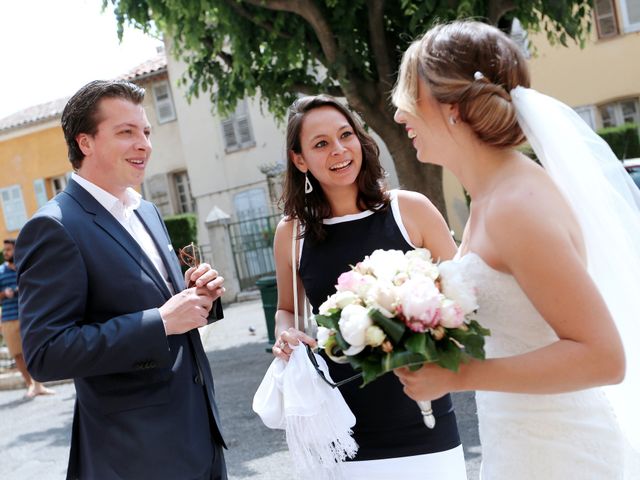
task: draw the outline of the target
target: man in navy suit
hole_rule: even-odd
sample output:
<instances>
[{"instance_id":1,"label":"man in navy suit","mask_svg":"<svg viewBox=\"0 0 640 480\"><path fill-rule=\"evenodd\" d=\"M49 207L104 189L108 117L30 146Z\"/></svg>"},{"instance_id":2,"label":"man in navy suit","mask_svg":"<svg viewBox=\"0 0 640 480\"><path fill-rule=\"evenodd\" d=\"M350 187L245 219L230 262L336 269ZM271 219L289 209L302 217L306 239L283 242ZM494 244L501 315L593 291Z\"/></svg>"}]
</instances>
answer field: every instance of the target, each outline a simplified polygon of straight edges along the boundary
<instances>
[{"instance_id":1,"label":"man in navy suit","mask_svg":"<svg viewBox=\"0 0 640 480\"><path fill-rule=\"evenodd\" d=\"M66 190L42 207L20 232L16 247L24 353L30 373L40 381L74 378L77 393L67 479L227 479L212 375L197 328L223 317L219 299L224 291L223 279L207 264L188 270L183 277L164 224L154 205L141 199L133 187L141 184L151 152L150 127L142 105L144 89L124 81L94 81L81 88L68 102L62 116L62 125L74 171ZM185 279L195 285L185 289Z\"/></svg>"}]
</instances>

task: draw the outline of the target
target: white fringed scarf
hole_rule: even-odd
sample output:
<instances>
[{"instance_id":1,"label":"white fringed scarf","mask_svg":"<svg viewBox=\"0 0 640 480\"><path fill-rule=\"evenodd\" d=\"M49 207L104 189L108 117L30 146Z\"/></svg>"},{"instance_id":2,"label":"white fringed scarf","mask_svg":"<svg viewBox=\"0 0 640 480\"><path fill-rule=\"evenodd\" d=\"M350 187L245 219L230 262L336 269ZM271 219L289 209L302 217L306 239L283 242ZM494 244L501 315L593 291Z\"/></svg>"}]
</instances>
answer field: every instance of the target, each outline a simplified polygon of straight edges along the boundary
<instances>
[{"instance_id":1,"label":"white fringed scarf","mask_svg":"<svg viewBox=\"0 0 640 480\"><path fill-rule=\"evenodd\" d=\"M351 435L351 429L355 424L355 418L338 389L332 388L322 381L309 359L304 345L292 346L292 353L288 362L278 358L273 360L254 396L252 409L259 415L266 426L273 429L285 429L288 446L298 478L318 478L336 480L344 478L341 465L345 459L355 457L358 447ZM326 363L322 357L316 355L317 362L325 374L330 379Z\"/></svg>"}]
</instances>

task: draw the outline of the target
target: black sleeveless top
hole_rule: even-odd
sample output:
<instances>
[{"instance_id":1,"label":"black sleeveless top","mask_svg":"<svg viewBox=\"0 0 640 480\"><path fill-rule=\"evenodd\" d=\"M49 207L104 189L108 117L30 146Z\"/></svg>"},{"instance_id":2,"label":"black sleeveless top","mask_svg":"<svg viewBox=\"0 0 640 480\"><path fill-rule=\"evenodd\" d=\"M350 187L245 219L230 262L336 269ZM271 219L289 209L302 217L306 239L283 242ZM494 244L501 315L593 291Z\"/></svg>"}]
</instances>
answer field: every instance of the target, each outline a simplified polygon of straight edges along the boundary
<instances>
[{"instance_id":1,"label":"black sleeveless top","mask_svg":"<svg viewBox=\"0 0 640 480\"><path fill-rule=\"evenodd\" d=\"M417 455L444 451L458 446L460 442L455 415L449 394L432 403L437 426L431 430L425 426L417 404L404 394L402 385L394 373L387 373L361 389L361 378L339 387L341 392L356 418L356 424L353 429L355 442L360 446L355 460L368 460ZM315 313L328 296L334 293L338 276L377 249L393 249L407 251L415 248L407 241L408 237L401 222L395 196L392 191L392 205L385 209L325 220L326 238L321 242L303 241L299 271L306 293ZM338 381L354 375L354 369L348 364L338 364L325 357L333 380Z\"/></svg>"}]
</instances>

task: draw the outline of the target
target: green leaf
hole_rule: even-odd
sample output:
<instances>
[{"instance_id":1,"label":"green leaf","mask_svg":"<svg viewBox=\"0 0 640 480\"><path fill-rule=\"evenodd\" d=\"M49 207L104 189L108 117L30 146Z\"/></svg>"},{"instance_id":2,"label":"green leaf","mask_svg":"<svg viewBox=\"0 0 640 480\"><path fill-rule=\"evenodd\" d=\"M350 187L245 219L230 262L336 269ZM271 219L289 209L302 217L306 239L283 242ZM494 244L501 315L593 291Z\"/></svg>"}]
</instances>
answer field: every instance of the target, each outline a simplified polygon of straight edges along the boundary
<instances>
[{"instance_id":1,"label":"green leaf","mask_svg":"<svg viewBox=\"0 0 640 480\"><path fill-rule=\"evenodd\" d=\"M336 330L335 336L336 340L336 343L341 350L347 350L350 346L350 345L343 337L339 330Z\"/></svg>"},{"instance_id":2,"label":"green leaf","mask_svg":"<svg viewBox=\"0 0 640 480\"><path fill-rule=\"evenodd\" d=\"M376 324L382 328L387 335L395 344L399 343L406 329L405 325L396 320L387 318L379 311L375 309L371 309L369 312L369 316Z\"/></svg>"},{"instance_id":3,"label":"green leaf","mask_svg":"<svg viewBox=\"0 0 640 480\"><path fill-rule=\"evenodd\" d=\"M426 333L413 333L405 340L405 346L412 352L420 354L425 358L427 362L435 362L438 358L438 353L436 349L435 343L431 337L431 336Z\"/></svg>"},{"instance_id":4,"label":"green leaf","mask_svg":"<svg viewBox=\"0 0 640 480\"><path fill-rule=\"evenodd\" d=\"M473 320L471 320L468 325L469 329L480 335L485 336L490 336L491 334L490 330L481 326L477 321Z\"/></svg>"},{"instance_id":5,"label":"green leaf","mask_svg":"<svg viewBox=\"0 0 640 480\"><path fill-rule=\"evenodd\" d=\"M362 371L363 377L363 382L361 387L367 384L386 373L383 369L383 366L378 355L360 354L352 357L348 357L351 364L356 370Z\"/></svg>"},{"instance_id":6,"label":"green leaf","mask_svg":"<svg viewBox=\"0 0 640 480\"><path fill-rule=\"evenodd\" d=\"M395 351L386 354L382 359L382 370L386 372L390 371L394 369L413 364L422 364L427 360L423 355L409 351Z\"/></svg>"},{"instance_id":7,"label":"green leaf","mask_svg":"<svg viewBox=\"0 0 640 480\"><path fill-rule=\"evenodd\" d=\"M462 359L462 351L454 344L449 340L444 340L439 343L439 357L437 363L442 367L457 372Z\"/></svg>"},{"instance_id":8,"label":"green leaf","mask_svg":"<svg viewBox=\"0 0 640 480\"><path fill-rule=\"evenodd\" d=\"M319 314L314 316L316 323L320 326L334 330L338 330L338 320L332 315L328 316Z\"/></svg>"}]
</instances>

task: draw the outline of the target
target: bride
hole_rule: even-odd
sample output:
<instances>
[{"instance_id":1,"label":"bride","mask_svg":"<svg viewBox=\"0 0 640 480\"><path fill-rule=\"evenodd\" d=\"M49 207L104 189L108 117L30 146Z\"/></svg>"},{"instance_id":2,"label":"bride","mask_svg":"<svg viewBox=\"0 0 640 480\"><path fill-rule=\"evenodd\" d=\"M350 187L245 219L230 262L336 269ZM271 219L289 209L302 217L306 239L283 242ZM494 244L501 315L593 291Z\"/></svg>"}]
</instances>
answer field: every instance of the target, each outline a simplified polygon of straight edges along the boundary
<instances>
[{"instance_id":1,"label":"bride","mask_svg":"<svg viewBox=\"0 0 640 480\"><path fill-rule=\"evenodd\" d=\"M640 283L640 263L637 244L640 239L640 192L628 180L610 150L566 105L529 89L527 65L517 46L499 30L481 23L461 21L434 27L406 50L392 99L397 107L396 121L404 125L415 146L418 160L443 165L455 174L472 197L470 214L456 262L468 279L475 284L479 301L478 320L493 331L486 344L487 361L466 363L457 374L430 364L412 373L406 368L397 371L406 393L415 400L433 399L449 391L476 390L483 461L481 475L484 480L517 479L605 479L640 478L636 464L640 433L640 416L636 410L640 387L638 348L631 344L638 338L640 318L637 303L629 295ZM527 139L544 165L544 169L514 148Z\"/></svg>"}]
</instances>

